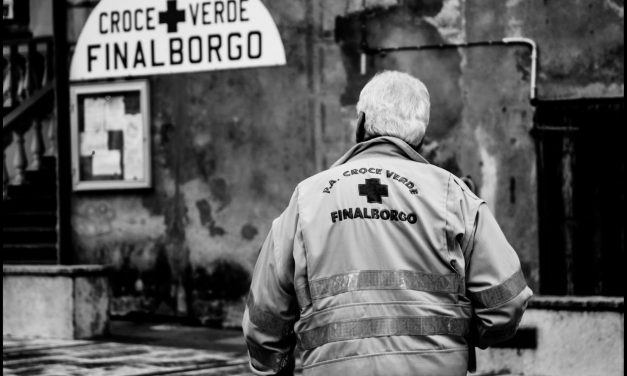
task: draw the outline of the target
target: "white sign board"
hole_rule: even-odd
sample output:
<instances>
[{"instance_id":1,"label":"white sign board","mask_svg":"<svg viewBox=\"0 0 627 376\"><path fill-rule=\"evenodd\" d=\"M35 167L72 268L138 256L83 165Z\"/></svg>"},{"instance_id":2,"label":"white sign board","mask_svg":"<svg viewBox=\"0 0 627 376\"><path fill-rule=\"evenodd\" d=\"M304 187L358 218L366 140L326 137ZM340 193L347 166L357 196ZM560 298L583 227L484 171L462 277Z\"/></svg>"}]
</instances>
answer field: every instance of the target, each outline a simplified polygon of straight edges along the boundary
<instances>
[{"instance_id":1,"label":"white sign board","mask_svg":"<svg viewBox=\"0 0 627 376\"><path fill-rule=\"evenodd\" d=\"M285 53L279 32L270 14L260 0L101 0L90 15L79 37L72 60L70 74L71 81L217 70L266 66L285 65Z\"/></svg>"}]
</instances>

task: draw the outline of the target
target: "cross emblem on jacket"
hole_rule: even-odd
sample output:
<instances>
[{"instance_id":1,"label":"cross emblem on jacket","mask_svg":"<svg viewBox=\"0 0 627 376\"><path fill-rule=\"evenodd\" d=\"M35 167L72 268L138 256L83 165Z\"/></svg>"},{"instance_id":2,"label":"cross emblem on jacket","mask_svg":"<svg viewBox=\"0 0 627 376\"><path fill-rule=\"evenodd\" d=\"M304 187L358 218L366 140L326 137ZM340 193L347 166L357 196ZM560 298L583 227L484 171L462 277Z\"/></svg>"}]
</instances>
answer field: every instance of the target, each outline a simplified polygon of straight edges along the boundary
<instances>
[{"instance_id":1,"label":"cross emblem on jacket","mask_svg":"<svg viewBox=\"0 0 627 376\"><path fill-rule=\"evenodd\" d=\"M382 203L382 197L388 197L388 186L384 184L380 184L380 179L373 178L371 179L366 179L364 184L358 184L359 196L367 196L367 203Z\"/></svg>"}]
</instances>

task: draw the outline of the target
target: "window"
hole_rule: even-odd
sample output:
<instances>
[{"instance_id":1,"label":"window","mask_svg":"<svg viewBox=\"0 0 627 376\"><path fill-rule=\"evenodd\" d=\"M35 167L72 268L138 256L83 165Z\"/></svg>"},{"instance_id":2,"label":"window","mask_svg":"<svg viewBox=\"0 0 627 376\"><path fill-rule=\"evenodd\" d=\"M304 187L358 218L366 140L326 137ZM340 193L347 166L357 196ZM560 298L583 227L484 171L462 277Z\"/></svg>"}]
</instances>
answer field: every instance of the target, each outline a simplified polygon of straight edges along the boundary
<instances>
[{"instance_id":1,"label":"window","mask_svg":"<svg viewBox=\"0 0 627 376\"><path fill-rule=\"evenodd\" d=\"M538 163L538 188L540 251L540 293L550 295L597 295L622 296L624 292L623 278L625 243L625 165L627 145L624 128L624 99L600 99L545 102L540 102L537 106L534 122L534 135L536 139Z\"/></svg>"}]
</instances>

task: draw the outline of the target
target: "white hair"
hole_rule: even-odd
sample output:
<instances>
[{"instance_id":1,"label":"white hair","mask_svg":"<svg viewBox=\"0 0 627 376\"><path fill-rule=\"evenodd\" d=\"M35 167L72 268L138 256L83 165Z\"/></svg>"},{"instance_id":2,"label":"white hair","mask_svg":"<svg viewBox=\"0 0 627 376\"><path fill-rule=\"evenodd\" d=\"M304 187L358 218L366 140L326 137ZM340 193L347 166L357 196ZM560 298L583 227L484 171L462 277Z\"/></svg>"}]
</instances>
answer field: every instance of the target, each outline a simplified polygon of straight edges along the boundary
<instances>
[{"instance_id":1,"label":"white hair","mask_svg":"<svg viewBox=\"0 0 627 376\"><path fill-rule=\"evenodd\" d=\"M426 86L418 79L408 74L395 71L384 71L374 76L362 89L356 108L358 113L363 112L365 116L365 137L382 136L391 136L399 138L413 146L418 146L424 136L429 121L430 111L430 97Z\"/></svg>"}]
</instances>

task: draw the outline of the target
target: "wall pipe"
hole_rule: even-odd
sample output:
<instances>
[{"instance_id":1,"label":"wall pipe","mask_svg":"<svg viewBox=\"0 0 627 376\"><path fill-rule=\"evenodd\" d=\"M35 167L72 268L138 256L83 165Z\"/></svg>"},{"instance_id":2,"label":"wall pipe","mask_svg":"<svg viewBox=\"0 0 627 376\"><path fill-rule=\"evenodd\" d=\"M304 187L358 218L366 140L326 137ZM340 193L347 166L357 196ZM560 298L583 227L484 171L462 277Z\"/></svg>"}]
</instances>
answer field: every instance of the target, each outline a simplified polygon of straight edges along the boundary
<instances>
[{"instance_id":1,"label":"wall pipe","mask_svg":"<svg viewBox=\"0 0 627 376\"><path fill-rule=\"evenodd\" d=\"M411 46L389 47L370 47L365 40L365 28L362 23L362 35L360 61L360 74L366 75L366 59L367 55L386 54L392 52L450 49L480 47L481 46L493 46L504 45L508 46L515 45L521 45L529 47L531 50L530 99L532 101L536 100L537 89L536 87L537 73L538 49L536 43L531 38L517 37L509 37L498 40L471 42L463 43L439 44Z\"/></svg>"}]
</instances>

